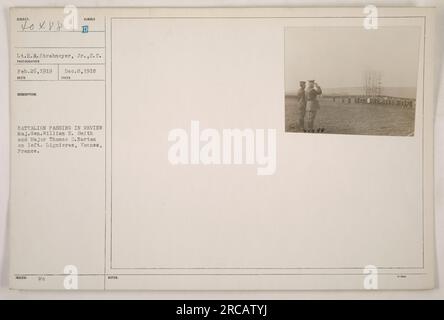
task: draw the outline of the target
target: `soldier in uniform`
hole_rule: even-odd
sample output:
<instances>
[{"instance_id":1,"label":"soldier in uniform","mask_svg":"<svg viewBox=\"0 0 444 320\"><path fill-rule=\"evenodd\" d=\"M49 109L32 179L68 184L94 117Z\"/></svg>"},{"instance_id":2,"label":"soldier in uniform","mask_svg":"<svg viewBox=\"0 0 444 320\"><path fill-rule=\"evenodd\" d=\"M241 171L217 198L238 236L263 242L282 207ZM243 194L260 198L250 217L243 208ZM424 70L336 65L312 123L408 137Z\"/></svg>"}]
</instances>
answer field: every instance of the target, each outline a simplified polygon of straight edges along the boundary
<instances>
[{"instance_id":1,"label":"soldier in uniform","mask_svg":"<svg viewBox=\"0 0 444 320\"><path fill-rule=\"evenodd\" d=\"M307 132L314 132L314 121L317 113L320 107L319 102L317 99L318 95L322 94L322 91L318 84L313 80L309 80L308 86L305 93L306 95L306 101L307 105L306 110L308 114L307 124L306 129Z\"/></svg>"},{"instance_id":2,"label":"soldier in uniform","mask_svg":"<svg viewBox=\"0 0 444 320\"><path fill-rule=\"evenodd\" d=\"M303 131L304 129L304 122L306 111L306 93L305 95L306 82L304 81L300 81L300 87L297 92L296 98L298 103L297 107L299 112L298 122L299 130Z\"/></svg>"}]
</instances>

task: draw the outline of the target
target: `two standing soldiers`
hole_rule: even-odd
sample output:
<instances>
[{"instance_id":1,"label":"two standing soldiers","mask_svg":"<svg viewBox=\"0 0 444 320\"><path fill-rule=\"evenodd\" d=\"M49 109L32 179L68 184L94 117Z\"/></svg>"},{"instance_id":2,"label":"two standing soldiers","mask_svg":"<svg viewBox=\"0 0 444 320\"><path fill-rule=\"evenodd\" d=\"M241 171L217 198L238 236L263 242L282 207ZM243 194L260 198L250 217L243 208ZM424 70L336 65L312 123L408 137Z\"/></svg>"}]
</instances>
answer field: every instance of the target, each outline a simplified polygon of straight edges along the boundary
<instances>
[{"instance_id":1,"label":"two standing soldiers","mask_svg":"<svg viewBox=\"0 0 444 320\"><path fill-rule=\"evenodd\" d=\"M300 87L298 91L296 96L299 106L299 117L298 122L299 128L305 132L314 132L314 122L317 112L320 107L317 97L318 95L322 94L322 91L318 84L313 80L309 80L307 89L305 81L300 81ZM305 123L305 117L307 113L307 120Z\"/></svg>"}]
</instances>

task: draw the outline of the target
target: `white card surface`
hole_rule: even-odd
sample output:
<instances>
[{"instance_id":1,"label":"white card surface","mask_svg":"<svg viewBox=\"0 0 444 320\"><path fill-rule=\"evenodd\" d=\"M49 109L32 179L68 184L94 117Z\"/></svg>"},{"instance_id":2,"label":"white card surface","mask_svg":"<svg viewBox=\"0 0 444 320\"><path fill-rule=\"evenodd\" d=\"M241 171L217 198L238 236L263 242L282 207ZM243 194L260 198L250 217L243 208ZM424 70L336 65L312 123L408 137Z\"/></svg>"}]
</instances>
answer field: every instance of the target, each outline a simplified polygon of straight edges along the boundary
<instances>
[{"instance_id":1,"label":"white card surface","mask_svg":"<svg viewBox=\"0 0 444 320\"><path fill-rule=\"evenodd\" d=\"M10 200L11 288L23 289L276 290L337 289L426 289L434 287L433 186L433 8L380 8L372 20L361 8L321 9L229 9L77 8L11 8L11 196Z\"/></svg>"}]
</instances>

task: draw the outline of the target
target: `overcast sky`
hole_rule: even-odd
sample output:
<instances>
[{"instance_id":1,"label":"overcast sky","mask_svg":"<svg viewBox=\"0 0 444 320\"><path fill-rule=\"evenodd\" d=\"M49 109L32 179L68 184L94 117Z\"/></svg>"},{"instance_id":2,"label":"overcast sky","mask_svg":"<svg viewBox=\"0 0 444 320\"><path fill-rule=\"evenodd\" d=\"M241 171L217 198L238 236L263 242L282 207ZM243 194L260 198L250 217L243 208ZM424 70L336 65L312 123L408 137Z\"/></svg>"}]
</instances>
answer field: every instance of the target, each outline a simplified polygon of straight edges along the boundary
<instances>
[{"instance_id":1,"label":"overcast sky","mask_svg":"<svg viewBox=\"0 0 444 320\"><path fill-rule=\"evenodd\" d=\"M300 80L314 79L324 88L343 87L359 87L363 85L363 74L367 71L381 72L382 85L386 87L416 87L417 78L420 37L421 28L417 27L382 27L377 30L367 30L361 27L324 27L298 28L286 28L285 35L285 82L286 91L292 91L297 88Z\"/></svg>"}]
</instances>

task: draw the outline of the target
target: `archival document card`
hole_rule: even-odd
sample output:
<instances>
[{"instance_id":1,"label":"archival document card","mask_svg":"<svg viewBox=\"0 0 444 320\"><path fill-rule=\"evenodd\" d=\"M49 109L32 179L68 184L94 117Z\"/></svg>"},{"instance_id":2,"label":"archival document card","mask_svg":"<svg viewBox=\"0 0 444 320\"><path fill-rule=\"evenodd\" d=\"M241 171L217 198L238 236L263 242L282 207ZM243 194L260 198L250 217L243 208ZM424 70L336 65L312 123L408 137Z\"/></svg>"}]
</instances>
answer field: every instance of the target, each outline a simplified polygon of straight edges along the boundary
<instances>
[{"instance_id":1,"label":"archival document card","mask_svg":"<svg viewBox=\"0 0 444 320\"><path fill-rule=\"evenodd\" d=\"M421 289L434 288L433 181L433 70L434 10L429 8L239 8L235 9L81 8L70 6L57 8L11 8L10 15L11 176L10 215L10 287L17 289L56 289L243 290L372 289Z\"/></svg>"}]
</instances>

